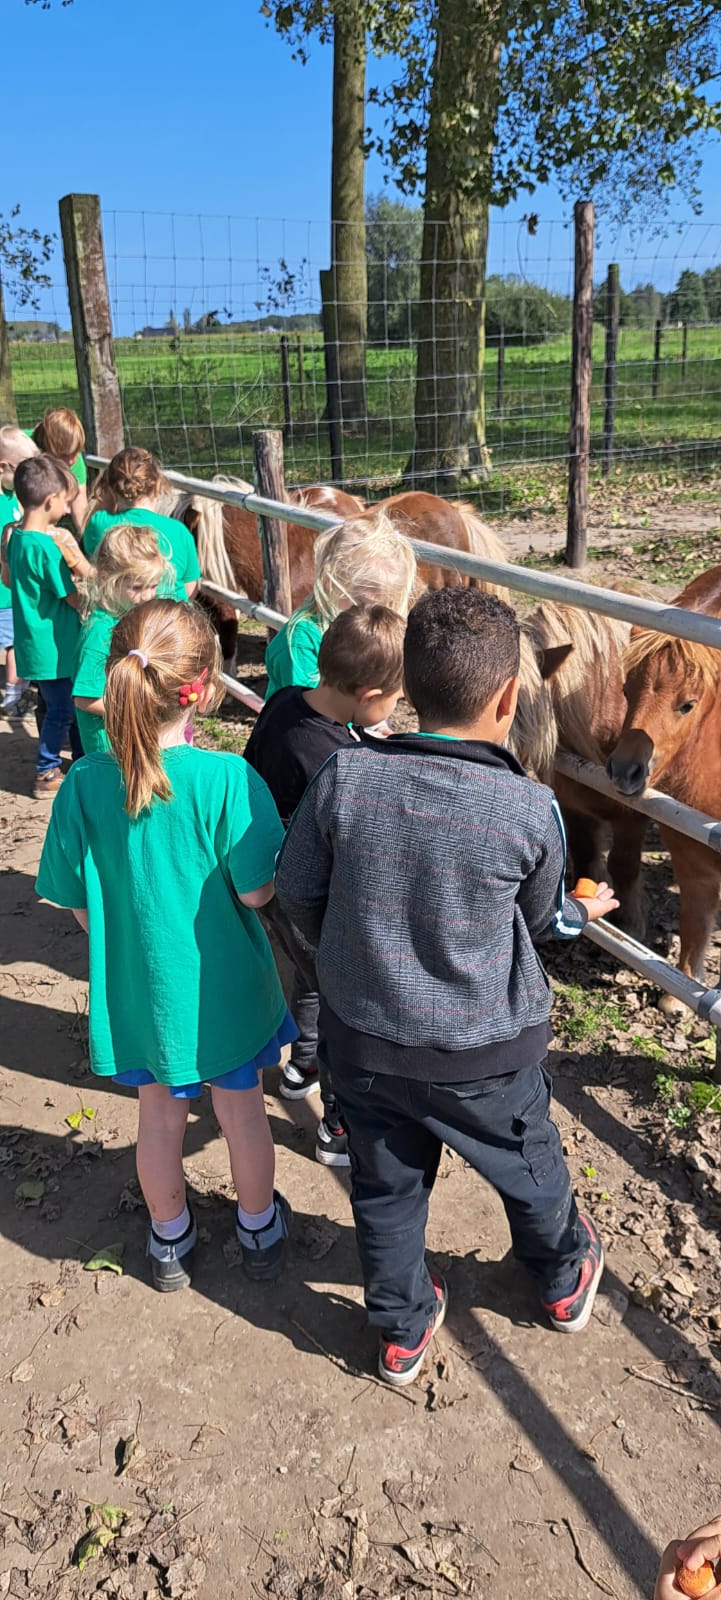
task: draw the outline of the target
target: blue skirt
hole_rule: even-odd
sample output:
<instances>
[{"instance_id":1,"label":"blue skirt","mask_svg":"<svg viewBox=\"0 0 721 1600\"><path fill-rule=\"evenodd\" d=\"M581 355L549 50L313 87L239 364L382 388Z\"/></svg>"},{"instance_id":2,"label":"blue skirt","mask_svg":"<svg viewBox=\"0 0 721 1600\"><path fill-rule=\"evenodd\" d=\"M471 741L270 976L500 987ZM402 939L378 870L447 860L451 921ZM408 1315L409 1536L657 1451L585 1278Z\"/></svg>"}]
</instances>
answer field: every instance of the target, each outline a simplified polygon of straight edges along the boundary
<instances>
[{"instance_id":1,"label":"blue skirt","mask_svg":"<svg viewBox=\"0 0 721 1600\"><path fill-rule=\"evenodd\" d=\"M172 1098L192 1099L199 1097L206 1082L212 1087L234 1090L244 1090L256 1088L263 1069L278 1066L282 1047L295 1041L298 1036L298 1029L290 1013L287 1009L285 1016L279 1027L256 1055L248 1061L231 1070L207 1080L199 1080L183 1085L167 1085ZM140 1087L159 1082L153 1073L145 1069L135 1069L113 1075L108 1081L128 1087Z\"/></svg>"}]
</instances>

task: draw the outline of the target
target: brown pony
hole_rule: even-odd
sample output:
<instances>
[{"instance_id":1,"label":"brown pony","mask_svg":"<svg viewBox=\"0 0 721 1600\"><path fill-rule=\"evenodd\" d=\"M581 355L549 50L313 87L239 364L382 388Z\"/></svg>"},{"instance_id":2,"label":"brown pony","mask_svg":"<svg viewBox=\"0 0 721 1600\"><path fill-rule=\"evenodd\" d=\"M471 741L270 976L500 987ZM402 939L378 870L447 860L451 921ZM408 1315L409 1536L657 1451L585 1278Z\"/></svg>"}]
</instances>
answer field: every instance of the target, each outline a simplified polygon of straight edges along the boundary
<instances>
[{"instance_id":1,"label":"brown pony","mask_svg":"<svg viewBox=\"0 0 721 1600\"><path fill-rule=\"evenodd\" d=\"M607 772L621 794L640 795L650 781L663 792L713 817L721 817L721 651L634 627L625 657L625 693L627 708L623 728L607 763ZM721 858L716 852L664 826L659 830L671 858L680 893L680 969L703 982L705 951L715 923L721 880ZM712 616L721 616L721 565L696 577L673 604ZM680 1010L680 1002L672 1002L663 1009Z\"/></svg>"},{"instance_id":2,"label":"brown pony","mask_svg":"<svg viewBox=\"0 0 721 1600\"><path fill-rule=\"evenodd\" d=\"M380 502L397 531L409 537L440 545L448 549L502 562L508 561L508 555L502 543L486 524L472 505L462 501L449 501L433 494L417 491L409 491L394 495ZM470 577L457 570L419 561L419 577L422 583L433 589L455 586L475 587L506 596L506 590L479 577Z\"/></svg>"},{"instance_id":3,"label":"brown pony","mask_svg":"<svg viewBox=\"0 0 721 1600\"><path fill-rule=\"evenodd\" d=\"M640 936L645 926L641 894L641 856L647 824L646 818L552 769L557 750L564 750L602 767L619 736L624 717L623 658L630 631L628 625L569 606L549 602L542 605L522 625L521 682L518 713L511 734L511 746L532 775L553 786L563 812L575 874L597 880L609 873L621 903L618 919L628 931ZM610 826L611 840L607 870L602 859L604 835ZM536 659L536 675L528 658L528 645Z\"/></svg>"}]
</instances>

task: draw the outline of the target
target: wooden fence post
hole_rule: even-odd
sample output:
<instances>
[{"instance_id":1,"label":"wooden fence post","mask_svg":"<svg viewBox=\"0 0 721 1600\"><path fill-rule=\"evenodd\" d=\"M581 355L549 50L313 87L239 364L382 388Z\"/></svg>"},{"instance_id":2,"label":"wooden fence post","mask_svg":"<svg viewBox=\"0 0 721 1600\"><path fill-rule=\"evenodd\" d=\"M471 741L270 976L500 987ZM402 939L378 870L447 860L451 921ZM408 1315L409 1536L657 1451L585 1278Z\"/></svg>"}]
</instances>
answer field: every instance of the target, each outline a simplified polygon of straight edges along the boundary
<instances>
[{"instance_id":1,"label":"wooden fence post","mask_svg":"<svg viewBox=\"0 0 721 1600\"><path fill-rule=\"evenodd\" d=\"M332 269L322 269L319 274L321 291L326 383L326 410L325 415L328 425L331 474L332 481L340 486L344 480L344 458L337 316L337 306L334 296L335 277Z\"/></svg>"},{"instance_id":2,"label":"wooden fence post","mask_svg":"<svg viewBox=\"0 0 721 1600\"><path fill-rule=\"evenodd\" d=\"M281 382L283 394L284 427L283 434L285 441L289 440L292 432L292 411L289 354L289 343L287 335L282 335L280 341L280 352Z\"/></svg>"},{"instance_id":3,"label":"wooden fence post","mask_svg":"<svg viewBox=\"0 0 721 1600\"><path fill-rule=\"evenodd\" d=\"M681 363L681 376L683 380L686 377L687 365L688 341L688 324L685 320L682 325L682 340Z\"/></svg>"},{"instance_id":4,"label":"wooden fence post","mask_svg":"<svg viewBox=\"0 0 721 1600\"><path fill-rule=\"evenodd\" d=\"M103 242L99 196L71 194L61 199L59 208L81 408L89 452L110 457L124 446L120 392L114 361L111 314Z\"/></svg>"},{"instance_id":5,"label":"wooden fence post","mask_svg":"<svg viewBox=\"0 0 721 1600\"><path fill-rule=\"evenodd\" d=\"M17 424L17 413L14 396L7 324L6 325L2 281L0 275L0 425L11 424Z\"/></svg>"},{"instance_id":6,"label":"wooden fence post","mask_svg":"<svg viewBox=\"0 0 721 1600\"><path fill-rule=\"evenodd\" d=\"M620 270L618 264L608 264L606 295L606 327L604 373L604 420L602 466L602 475L608 475L612 463L615 424L617 347L620 317Z\"/></svg>"},{"instance_id":7,"label":"wooden fence post","mask_svg":"<svg viewBox=\"0 0 721 1600\"><path fill-rule=\"evenodd\" d=\"M286 523L274 517L260 516L259 521L264 577L264 604L288 616L292 610L292 601ZM261 430L253 434L254 472L257 493L265 497L279 501L286 501L283 459L283 436L280 430Z\"/></svg>"},{"instance_id":8,"label":"wooden fence post","mask_svg":"<svg viewBox=\"0 0 721 1600\"><path fill-rule=\"evenodd\" d=\"M496 383L496 414L500 421L504 418L504 376L505 354L505 337L503 329L500 330L498 344Z\"/></svg>"},{"instance_id":9,"label":"wooden fence post","mask_svg":"<svg viewBox=\"0 0 721 1600\"><path fill-rule=\"evenodd\" d=\"M585 563L587 547L588 495L590 448L590 413L592 358L593 306L594 204L589 201L577 201L574 207L574 280L569 468L566 549L565 562L572 567L580 567Z\"/></svg>"},{"instance_id":10,"label":"wooden fence post","mask_svg":"<svg viewBox=\"0 0 721 1600\"><path fill-rule=\"evenodd\" d=\"M662 323L660 317L655 322L654 339L654 347L652 377L652 399L656 399L658 396L660 365L662 332Z\"/></svg>"}]
</instances>

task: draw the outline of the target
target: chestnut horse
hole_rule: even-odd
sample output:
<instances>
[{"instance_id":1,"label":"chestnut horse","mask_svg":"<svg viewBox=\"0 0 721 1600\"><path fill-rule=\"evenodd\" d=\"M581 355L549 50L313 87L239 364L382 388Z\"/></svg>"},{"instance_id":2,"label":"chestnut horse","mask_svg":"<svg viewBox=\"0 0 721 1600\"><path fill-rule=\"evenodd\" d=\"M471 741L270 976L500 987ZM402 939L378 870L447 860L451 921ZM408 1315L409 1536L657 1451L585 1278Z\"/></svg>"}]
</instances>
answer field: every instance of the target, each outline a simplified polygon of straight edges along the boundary
<instances>
[{"instance_id":1,"label":"chestnut horse","mask_svg":"<svg viewBox=\"0 0 721 1600\"><path fill-rule=\"evenodd\" d=\"M627 708L623 728L608 761L606 770L621 794L640 795L650 781L663 792L713 817L721 817L721 651L634 627L625 657L625 693ZM703 982L705 950L715 925L721 884L721 857L716 852L666 827L659 828L670 857L680 893L680 967L683 972ZM675 605L712 616L721 617L721 565L697 576L675 600ZM680 1002L673 1003L663 1009L680 1010Z\"/></svg>"},{"instance_id":2,"label":"chestnut horse","mask_svg":"<svg viewBox=\"0 0 721 1600\"><path fill-rule=\"evenodd\" d=\"M617 920L633 934L643 934L644 920L641 893L641 857L647 821L642 815L553 770L556 750L564 750L602 767L619 736L625 712L623 660L631 629L625 624L563 604L545 603L522 623L521 679L518 712L508 743L532 775L552 785L561 803L575 874L599 880L608 873L621 902ZM607 870L602 861L603 835L610 826L611 840Z\"/></svg>"},{"instance_id":3,"label":"chestnut horse","mask_svg":"<svg viewBox=\"0 0 721 1600\"><path fill-rule=\"evenodd\" d=\"M326 512L341 521L360 515L371 519L381 507L400 533L456 550L502 561L507 559L504 547L469 503L446 501L435 495L412 491L393 496L373 507L365 507L362 501L330 486L316 486L289 491L288 499L294 504ZM183 496L175 511L195 536L203 576L210 582L245 593L253 601L263 600L262 556L255 514L196 495ZM313 585L313 532L288 522L287 532L292 601L294 610L307 597ZM228 670L235 656L237 641L237 614L232 606L204 599L215 620ZM494 585L460 574L458 570L420 562L419 580L433 588L464 584L506 593ZM220 477L213 480L220 485L250 490L251 486L241 480Z\"/></svg>"}]
</instances>

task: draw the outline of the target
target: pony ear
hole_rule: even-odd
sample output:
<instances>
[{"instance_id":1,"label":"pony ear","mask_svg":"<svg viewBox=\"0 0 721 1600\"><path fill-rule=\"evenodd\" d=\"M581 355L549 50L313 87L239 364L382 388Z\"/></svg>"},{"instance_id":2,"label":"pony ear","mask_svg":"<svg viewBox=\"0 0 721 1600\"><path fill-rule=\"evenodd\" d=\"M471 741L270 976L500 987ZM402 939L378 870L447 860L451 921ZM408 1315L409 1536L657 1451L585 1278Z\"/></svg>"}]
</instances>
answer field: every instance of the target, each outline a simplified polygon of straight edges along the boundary
<instances>
[{"instance_id":1,"label":"pony ear","mask_svg":"<svg viewBox=\"0 0 721 1600\"><path fill-rule=\"evenodd\" d=\"M545 647L542 652L540 667L542 680L547 682L556 675L576 646L571 642L554 646Z\"/></svg>"},{"instance_id":2,"label":"pony ear","mask_svg":"<svg viewBox=\"0 0 721 1600\"><path fill-rule=\"evenodd\" d=\"M629 638L629 642L639 637L643 632L647 631L641 625L633 624L631 627Z\"/></svg>"}]
</instances>

